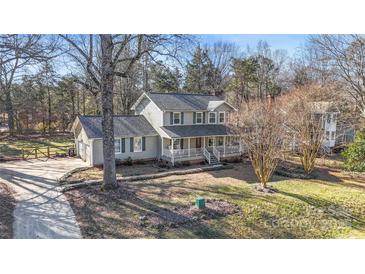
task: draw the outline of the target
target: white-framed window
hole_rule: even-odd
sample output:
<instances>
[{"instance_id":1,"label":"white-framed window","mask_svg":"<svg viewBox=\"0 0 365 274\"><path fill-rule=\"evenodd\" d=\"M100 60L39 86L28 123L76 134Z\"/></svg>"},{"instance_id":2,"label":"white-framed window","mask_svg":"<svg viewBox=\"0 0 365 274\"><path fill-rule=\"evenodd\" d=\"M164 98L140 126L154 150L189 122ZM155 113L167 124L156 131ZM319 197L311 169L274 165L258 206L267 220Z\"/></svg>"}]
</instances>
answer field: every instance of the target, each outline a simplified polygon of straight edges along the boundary
<instances>
[{"instance_id":1,"label":"white-framed window","mask_svg":"<svg viewBox=\"0 0 365 274\"><path fill-rule=\"evenodd\" d=\"M326 117L327 115L327 124L330 124L331 122L331 114L327 113Z\"/></svg>"},{"instance_id":2,"label":"white-framed window","mask_svg":"<svg viewBox=\"0 0 365 274\"><path fill-rule=\"evenodd\" d=\"M174 139L176 140L172 140L173 144L173 149L176 150L181 148L181 142L180 144L181 140L182 139Z\"/></svg>"},{"instance_id":3,"label":"white-framed window","mask_svg":"<svg viewBox=\"0 0 365 274\"><path fill-rule=\"evenodd\" d=\"M217 144L217 146L223 146L224 144L224 138L222 137L218 137L216 138Z\"/></svg>"},{"instance_id":4,"label":"white-framed window","mask_svg":"<svg viewBox=\"0 0 365 274\"><path fill-rule=\"evenodd\" d=\"M203 113L201 112L196 112L196 124L202 124L203 122Z\"/></svg>"},{"instance_id":5,"label":"white-framed window","mask_svg":"<svg viewBox=\"0 0 365 274\"><path fill-rule=\"evenodd\" d=\"M121 153L121 139L115 139L114 141L115 153L118 154L116 153Z\"/></svg>"},{"instance_id":6,"label":"white-framed window","mask_svg":"<svg viewBox=\"0 0 365 274\"><path fill-rule=\"evenodd\" d=\"M328 131L326 131L326 140L328 141L330 138L330 132Z\"/></svg>"},{"instance_id":7,"label":"white-framed window","mask_svg":"<svg viewBox=\"0 0 365 274\"><path fill-rule=\"evenodd\" d=\"M225 123L225 112L219 112L219 123Z\"/></svg>"},{"instance_id":8,"label":"white-framed window","mask_svg":"<svg viewBox=\"0 0 365 274\"><path fill-rule=\"evenodd\" d=\"M215 124L216 122L216 117L217 113L215 112L210 112L209 115L209 123L211 124Z\"/></svg>"},{"instance_id":9,"label":"white-framed window","mask_svg":"<svg viewBox=\"0 0 365 274\"><path fill-rule=\"evenodd\" d=\"M142 152L142 137L134 137L133 144L133 151L136 152Z\"/></svg>"},{"instance_id":10,"label":"white-framed window","mask_svg":"<svg viewBox=\"0 0 365 274\"><path fill-rule=\"evenodd\" d=\"M337 116L335 112L333 115L332 113L332 122L335 123L336 123L336 117L337 119L336 115Z\"/></svg>"},{"instance_id":11,"label":"white-framed window","mask_svg":"<svg viewBox=\"0 0 365 274\"><path fill-rule=\"evenodd\" d=\"M174 125L179 124L181 124L181 113L179 112L174 112L173 115L173 123Z\"/></svg>"},{"instance_id":12,"label":"white-framed window","mask_svg":"<svg viewBox=\"0 0 365 274\"><path fill-rule=\"evenodd\" d=\"M331 140L335 140L335 133L333 130L331 133Z\"/></svg>"}]
</instances>

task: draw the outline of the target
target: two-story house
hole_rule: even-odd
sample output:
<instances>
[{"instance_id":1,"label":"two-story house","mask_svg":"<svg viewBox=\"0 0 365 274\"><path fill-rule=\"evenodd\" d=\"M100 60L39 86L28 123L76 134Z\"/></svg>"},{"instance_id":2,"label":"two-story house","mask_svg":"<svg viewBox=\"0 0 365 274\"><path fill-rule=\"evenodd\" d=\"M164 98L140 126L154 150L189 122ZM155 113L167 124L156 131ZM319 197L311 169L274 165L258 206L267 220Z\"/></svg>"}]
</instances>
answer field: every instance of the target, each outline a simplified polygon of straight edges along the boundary
<instances>
[{"instance_id":1,"label":"two-story house","mask_svg":"<svg viewBox=\"0 0 365 274\"><path fill-rule=\"evenodd\" d=\"M218 96L191 94L169 93L143 93L132 107L135 115L114 116L115 149L116 158L124 160L129 157L135 160L148 160L159 159L168 161L172 163L187 161L191 162L200 161L206 161L211 164L215 164L223 159L240 156L242 152L242 146L239 142L239 138L231 133L227 125L229 114L236 109ZM103 163L102 148L102 129L100 116L79 116L74 123L72 130L75 135L77 154L91 165L98 165Z\"/></svg>"}]
</instances>

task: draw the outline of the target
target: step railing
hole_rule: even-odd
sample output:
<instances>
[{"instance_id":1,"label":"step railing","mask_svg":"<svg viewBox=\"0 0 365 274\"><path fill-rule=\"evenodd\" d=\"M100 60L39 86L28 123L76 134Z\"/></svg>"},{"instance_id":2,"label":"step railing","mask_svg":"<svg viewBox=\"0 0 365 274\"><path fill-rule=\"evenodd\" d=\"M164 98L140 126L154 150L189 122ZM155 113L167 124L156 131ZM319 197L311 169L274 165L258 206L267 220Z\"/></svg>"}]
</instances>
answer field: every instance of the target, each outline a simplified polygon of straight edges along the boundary
<instances>
[{"instance_id":1,"label":"step railing","mask_svg":"<svg viewBox=\"0 0 365 274\"><path fill-rule=\"evenodd\" d=\"M216 158L219 163L220 161L220 151L215 147L213 147L213 154Z\"/></svg>"},{"instance_id":2,"label":"step railing","mask_svg":"<svg viewBox=\"0 0 365 274\"><path fill-rule=\"evenodd\" d=\"M204 147L203 154L204 156L210 165L211 162L210 155L210 152L205 148Z\"/></svg>"}]
</instances>

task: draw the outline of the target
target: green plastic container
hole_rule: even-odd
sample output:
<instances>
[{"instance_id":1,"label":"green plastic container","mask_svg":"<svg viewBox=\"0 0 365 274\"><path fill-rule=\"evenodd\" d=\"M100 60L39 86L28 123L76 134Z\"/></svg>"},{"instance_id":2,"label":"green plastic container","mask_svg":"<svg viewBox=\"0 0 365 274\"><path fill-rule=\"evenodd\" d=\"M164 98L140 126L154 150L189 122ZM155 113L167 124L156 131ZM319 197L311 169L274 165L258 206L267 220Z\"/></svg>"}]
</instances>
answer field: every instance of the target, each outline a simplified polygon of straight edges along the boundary
<instances>
[{"instance_id":1,"label":"green plastic container","mask_svg":"<svg viewBox=\"0 0 365 274\"><path fill-rule=\"evenodd\" d=\"M200 197L196 199L196 206L198 209L202 209L205 208L205 199L201 197Z\"/></svg>"}]
</instances>

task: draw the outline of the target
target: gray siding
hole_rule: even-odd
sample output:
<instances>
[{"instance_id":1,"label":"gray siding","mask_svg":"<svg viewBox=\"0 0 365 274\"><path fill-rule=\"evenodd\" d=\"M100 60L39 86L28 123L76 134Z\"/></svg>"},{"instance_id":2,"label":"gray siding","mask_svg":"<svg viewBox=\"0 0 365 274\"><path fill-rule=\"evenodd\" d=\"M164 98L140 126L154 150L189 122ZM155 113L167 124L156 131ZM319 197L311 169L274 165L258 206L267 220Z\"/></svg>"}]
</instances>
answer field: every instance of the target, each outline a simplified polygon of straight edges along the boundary
<instances>
[{"instance_id":1,"label":"gray siding","mask_svg":"<svg viewBox=\"0 0 365 274\"><path fill-rule=\"evenodd\" d=\"M152 137L146 137L146 150L141 152L130 152L130 138L125 138L125 153L119 153L115 154L116 159L120 159L124 160L130 157L134 160L153 159L157 158L159 154L160 154L158 150L160 146L158 143L159 138L157 135ZM93 141L93 165L98 165L103 163L102 140L98 139Z\"/></svg>"}]
</instances>

